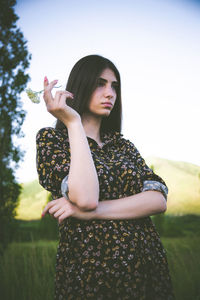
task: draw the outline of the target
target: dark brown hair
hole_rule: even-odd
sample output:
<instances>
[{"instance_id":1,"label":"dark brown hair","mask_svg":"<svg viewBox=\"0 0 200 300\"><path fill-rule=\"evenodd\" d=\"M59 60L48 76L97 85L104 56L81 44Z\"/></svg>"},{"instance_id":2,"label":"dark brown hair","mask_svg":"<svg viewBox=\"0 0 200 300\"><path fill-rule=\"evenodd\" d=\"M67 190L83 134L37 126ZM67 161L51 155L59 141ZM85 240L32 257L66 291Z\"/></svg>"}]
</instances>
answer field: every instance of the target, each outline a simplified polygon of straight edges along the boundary
<instances>
[{"instance_id":1,"label":"dark brown hair","mask_svg":"<svg viewBox=\"0 0 200 300\"><path fill-rule=\"evenodd\" d=\"M74 94L74 100L68 99L66 101L67 105L68 105L78 112L81 116L86 109L89 102L92 94L96 88L98 78L104 70L108 68L112 70L114 73L118 82L117 95L116 101L114 106L109 116L102 119L100 131L103 132L110 132L117 131L121 132L122 113L121 96L121 85L120 76L119 72L113 63L108 59L98 55L91 55L84 57L77 62L72 69L66 86L66 90ZM57 120L56 125L56 129L62 129L66 126L59 120Z\"/></svg>"}]
</instances>

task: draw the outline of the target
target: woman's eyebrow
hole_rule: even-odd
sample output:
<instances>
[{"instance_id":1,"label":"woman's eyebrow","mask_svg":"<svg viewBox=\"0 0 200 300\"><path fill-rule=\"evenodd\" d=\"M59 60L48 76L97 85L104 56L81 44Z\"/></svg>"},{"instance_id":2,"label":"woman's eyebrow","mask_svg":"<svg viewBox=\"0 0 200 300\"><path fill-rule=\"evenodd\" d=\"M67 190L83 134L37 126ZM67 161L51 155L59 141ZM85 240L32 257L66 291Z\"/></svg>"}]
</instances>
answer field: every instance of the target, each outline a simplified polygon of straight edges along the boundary
<instances>
[{"instance_id":1,"label":"woman's eyebrow","mask_svg":"<svg viewBox=\"0 0 200 300\"><path fill-rule=\"evenodd\" d=\"M98 80L100 80L106 83L108 82L105 78L99 77ZM118 84L118 81L112 81L112 83L117 84Z\"/></svg>"}]
</instances>

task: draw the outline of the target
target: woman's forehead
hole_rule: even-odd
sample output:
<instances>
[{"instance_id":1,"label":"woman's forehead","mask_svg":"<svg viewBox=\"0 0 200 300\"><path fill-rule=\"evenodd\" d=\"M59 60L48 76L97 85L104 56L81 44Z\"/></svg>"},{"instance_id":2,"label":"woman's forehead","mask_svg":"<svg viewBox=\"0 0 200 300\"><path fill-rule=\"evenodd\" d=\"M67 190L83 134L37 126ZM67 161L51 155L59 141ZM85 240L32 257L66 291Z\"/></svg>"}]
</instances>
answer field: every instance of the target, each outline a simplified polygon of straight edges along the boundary
<instances>
[{"instance_id":1,"label":"woman's forehead","mask_svg":"<svg viewBox=\"0 0 200 300\"><path fill-rule=\"evenodd\" d=\"M117 81L116 75L115 74L111 69L107 68L103 70L99 77L106 80L110 79L108 80L112 81Z\"/></svg>"}]
</instances>

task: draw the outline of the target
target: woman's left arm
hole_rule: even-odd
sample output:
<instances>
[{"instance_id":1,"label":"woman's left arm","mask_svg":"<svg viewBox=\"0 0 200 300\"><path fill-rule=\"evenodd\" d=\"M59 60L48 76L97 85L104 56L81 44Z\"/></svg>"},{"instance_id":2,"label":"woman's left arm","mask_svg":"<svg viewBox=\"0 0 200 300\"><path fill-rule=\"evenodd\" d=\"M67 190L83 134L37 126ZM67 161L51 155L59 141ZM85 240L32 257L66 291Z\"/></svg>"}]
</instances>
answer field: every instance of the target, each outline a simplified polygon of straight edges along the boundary
<instances>
[{"instance_id":1,"label":"woman's left arm","mask_svg":"<svg viewBox=\"0 0 200 300\"><path fill-rule=\"evenodd\" d=\"M140 193L119 199L109 200L100 201L97 208L91 211L82 211L77 207L72 204L67 200L63 197L52 201L47 204L43 212L43 216L48 212L53 216L58 219L60 224L65 218L72 217L85 220L96 219L132 219L141 218L164 212L165 212L167 207L165 198L161 192L155 191L146 191Z\"/></svg>"},{"instance_id":2,"label":"woman's left arm","mask_svg":"<svg viewBox=\"0 0 200 300\"><path fill-rule=\"evenodd\" d=\"M85 215L77 211L74 216L80 218L85 216L88 219L134 219L141 218L165 212L167 208L166 201L164 197L161 192L153 191L146 191L140 193L123 198L119 199L111 200L100 201L97 208L94 210L86 213Z\"/></svg>"},{"instance_id":3,"label":"woman's left arm","mask_svg":"<svg viewBox=\"0 0 200 300\"><path fill-rule=\"evenodd\" d=\"M155 191L146 191L140 193L123 198L114 200L108 200L99 202L97 209L88 213L94 218L101 219L132 219L141 218L164 212L165 212L167 208L166 201L162 193Z\"/></svg>"}]
</instances>

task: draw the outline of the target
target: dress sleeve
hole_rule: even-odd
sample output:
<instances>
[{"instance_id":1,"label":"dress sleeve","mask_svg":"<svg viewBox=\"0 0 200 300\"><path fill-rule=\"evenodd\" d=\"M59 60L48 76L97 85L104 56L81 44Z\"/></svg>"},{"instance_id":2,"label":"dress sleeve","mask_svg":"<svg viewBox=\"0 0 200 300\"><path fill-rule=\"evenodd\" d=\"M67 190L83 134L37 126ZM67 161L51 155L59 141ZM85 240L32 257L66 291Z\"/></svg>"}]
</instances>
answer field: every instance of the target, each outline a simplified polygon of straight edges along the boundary
<instances>
[{"instance_id":1,"label":"dress sleeve","mask_svg":"<svg viewBox=\"0 0 200 300\"><path fill-rule=\"evenodd\" d=\"M168 189L168 188L165 182L161 177L154 173L152 169L148 167L146 163L133 143L128 140L127 139L126 145L127 143L127 150L131 156L131 157L135 162L137 166L142 182L142 187L141 191L143 192L144 191L153 190L161 192L167 201Z\"/></svg>"},{"instance_id":2,"label":"dress sleeve","mask_svg":"<svg viewBox=\"0 0 200 300\"><path fill-rule=\"evenodd\" d=\"M61 188L61 183L64 177L68 175L69 171L70 163L70 150L68 138L65 139L61 132L53 128L43 128L37 133L36 140L36 162L37 170L39 178L39 182L44 188L52 193L53 198L62 197Z\"/></svg>"}]
</instances>

